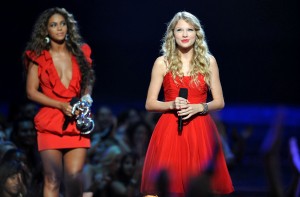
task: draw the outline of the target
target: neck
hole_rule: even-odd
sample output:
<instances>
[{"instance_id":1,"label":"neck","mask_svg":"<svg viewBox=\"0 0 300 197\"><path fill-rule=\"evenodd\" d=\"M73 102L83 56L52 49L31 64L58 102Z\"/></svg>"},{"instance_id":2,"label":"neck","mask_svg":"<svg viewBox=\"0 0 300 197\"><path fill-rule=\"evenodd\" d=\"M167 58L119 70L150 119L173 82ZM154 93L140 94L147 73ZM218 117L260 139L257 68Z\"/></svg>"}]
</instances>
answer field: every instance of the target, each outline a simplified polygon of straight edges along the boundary
<instances>
[{"instance_id":1,"label":"neck","mask_svg":"<svg viewBox=\"0 0 300 197\"><path fill-rule=\"evenodd\" d=\"M51 44L50 50L57 52L63 52L67 50L66 43L64 42L61 43L53 42Z\"/></svg>"},{"instance_id":2,"label":"neck","mask_svg":"<svg viewBox=\"0 0 300 197\"><path fill-rule=\"evenodd\" d=\"M178 50L180 55L181 59L186 60L191 60L193 55L193 48L188 48L190 49L185 48L184 49L180 49Z\"/></svg>"}]
</instances>

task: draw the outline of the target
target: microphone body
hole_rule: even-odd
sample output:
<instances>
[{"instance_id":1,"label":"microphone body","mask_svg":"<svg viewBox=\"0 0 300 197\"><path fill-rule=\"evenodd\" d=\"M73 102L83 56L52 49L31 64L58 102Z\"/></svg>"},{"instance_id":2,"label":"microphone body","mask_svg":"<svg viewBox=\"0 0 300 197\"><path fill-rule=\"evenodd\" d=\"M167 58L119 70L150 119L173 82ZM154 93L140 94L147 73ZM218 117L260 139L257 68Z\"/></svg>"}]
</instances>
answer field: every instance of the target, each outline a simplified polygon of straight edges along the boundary
<instances>
[{"instance_id":1,"label":"microphone body","mask_svg":"<svg viewBox=\"0 0 300 197\"><path fill-rule=\"evenodd\" d=\"M65 130L72 119L72 117L66 116L65 115L65 120L62 127L62 130ZM73 105L80 101L80 99L76 97L73 97L70 102L70 105L73 106L75 106Z\"/></svg>"},{"instance_id":2,"label":"microphone body","mask_svg":"<svg viewBox=\"0 0 300 197\"><path fill-rule=\"evenodd\" d=\"M180 88L179 93L179 95L177 96L187 99L188 93L188 89L186 88ZM178 116L178 130L181 134L183 127L183 123L182 116Z\"/></svg>"}]
</instances>

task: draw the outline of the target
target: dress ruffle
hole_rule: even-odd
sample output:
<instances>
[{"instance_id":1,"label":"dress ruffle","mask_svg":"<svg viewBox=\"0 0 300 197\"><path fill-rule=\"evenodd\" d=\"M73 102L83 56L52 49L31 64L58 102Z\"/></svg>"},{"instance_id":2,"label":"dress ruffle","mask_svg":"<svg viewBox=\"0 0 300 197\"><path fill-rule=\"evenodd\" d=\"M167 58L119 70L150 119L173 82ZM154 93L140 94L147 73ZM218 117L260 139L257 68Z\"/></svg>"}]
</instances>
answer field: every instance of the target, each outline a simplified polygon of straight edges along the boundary
<instances>
[{"instance_id":1,"label":"dress ruffle","mask_svg":"<svg viewBox=\"0 0 300 197\"><path fill-rule=\"evenodd\" d=\"M39 111L34 118L35 126L38 132L38 144L39 150L72 147L76 146L89 147L90 143L88 135L84 137L75 137L80 135L80 131L76 127L75 120L71 120L66 129L62 130L62 126L65 121L65 116L59 109L43 106ZM70 102L73 97L79 97L80 95L81 72L75 56L72 56L72 78L67 88L61 81L50 53L44 49L38 57L34 52L30 51L25 52L27 60L25 61L33 61L38 67L38 75L42 92L47 96L53 99L64 102ZM90 57L91 53L90 45L84 44L82 46L82 50L87 60L91 66L92 61ZM50 139L55 139L55 141L47 141ZM71 136L76 136L73 138L69 137Z\"/></svg>"}]
</instances>

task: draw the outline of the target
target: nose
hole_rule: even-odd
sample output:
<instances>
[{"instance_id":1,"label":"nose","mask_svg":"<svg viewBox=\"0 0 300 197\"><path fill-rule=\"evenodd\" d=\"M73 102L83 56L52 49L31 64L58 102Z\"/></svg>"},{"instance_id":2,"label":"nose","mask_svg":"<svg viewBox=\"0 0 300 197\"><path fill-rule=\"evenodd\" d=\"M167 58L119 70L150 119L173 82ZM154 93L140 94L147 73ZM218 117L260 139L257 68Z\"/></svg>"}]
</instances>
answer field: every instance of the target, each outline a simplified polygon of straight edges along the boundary
<instances>
[{"instance_id":1,"label":"nose","mask_svg":"<svg viewBox=\"0 0 300 197\"><path fill-rule=\"evenodd\" d=\"M58 30L62 30L62 25L58 25L57 28L58 26Z\"/></svg>"},{"instance_id":2,"label":"nose","mask_svg":"<svg viewBox=\"0 0 300 197\"><path fill-rule=\"evenodd\" d=\"M188 34L187 30L184 30L183 33L183 37L187 37L188 35Z\"/></svg>"}]
</instances>

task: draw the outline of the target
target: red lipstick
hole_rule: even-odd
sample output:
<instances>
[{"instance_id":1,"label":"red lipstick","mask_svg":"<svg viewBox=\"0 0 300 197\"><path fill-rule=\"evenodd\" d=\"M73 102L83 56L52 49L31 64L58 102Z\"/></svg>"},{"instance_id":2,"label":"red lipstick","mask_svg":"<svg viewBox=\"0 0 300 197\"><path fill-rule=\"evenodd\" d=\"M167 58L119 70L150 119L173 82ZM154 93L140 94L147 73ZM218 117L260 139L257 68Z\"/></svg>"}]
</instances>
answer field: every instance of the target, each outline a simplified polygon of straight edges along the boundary
<instances>
[{"instance_id":1,"label":"red lipstick","mask_svg":"<svg viewBox=\"0 0 300 197\"><path fill-rule=\"evenodd\" d=\"M181 40L182 43L186 43L189 42L189 39L185 39Z\"/></svg>"}]
</instances>

